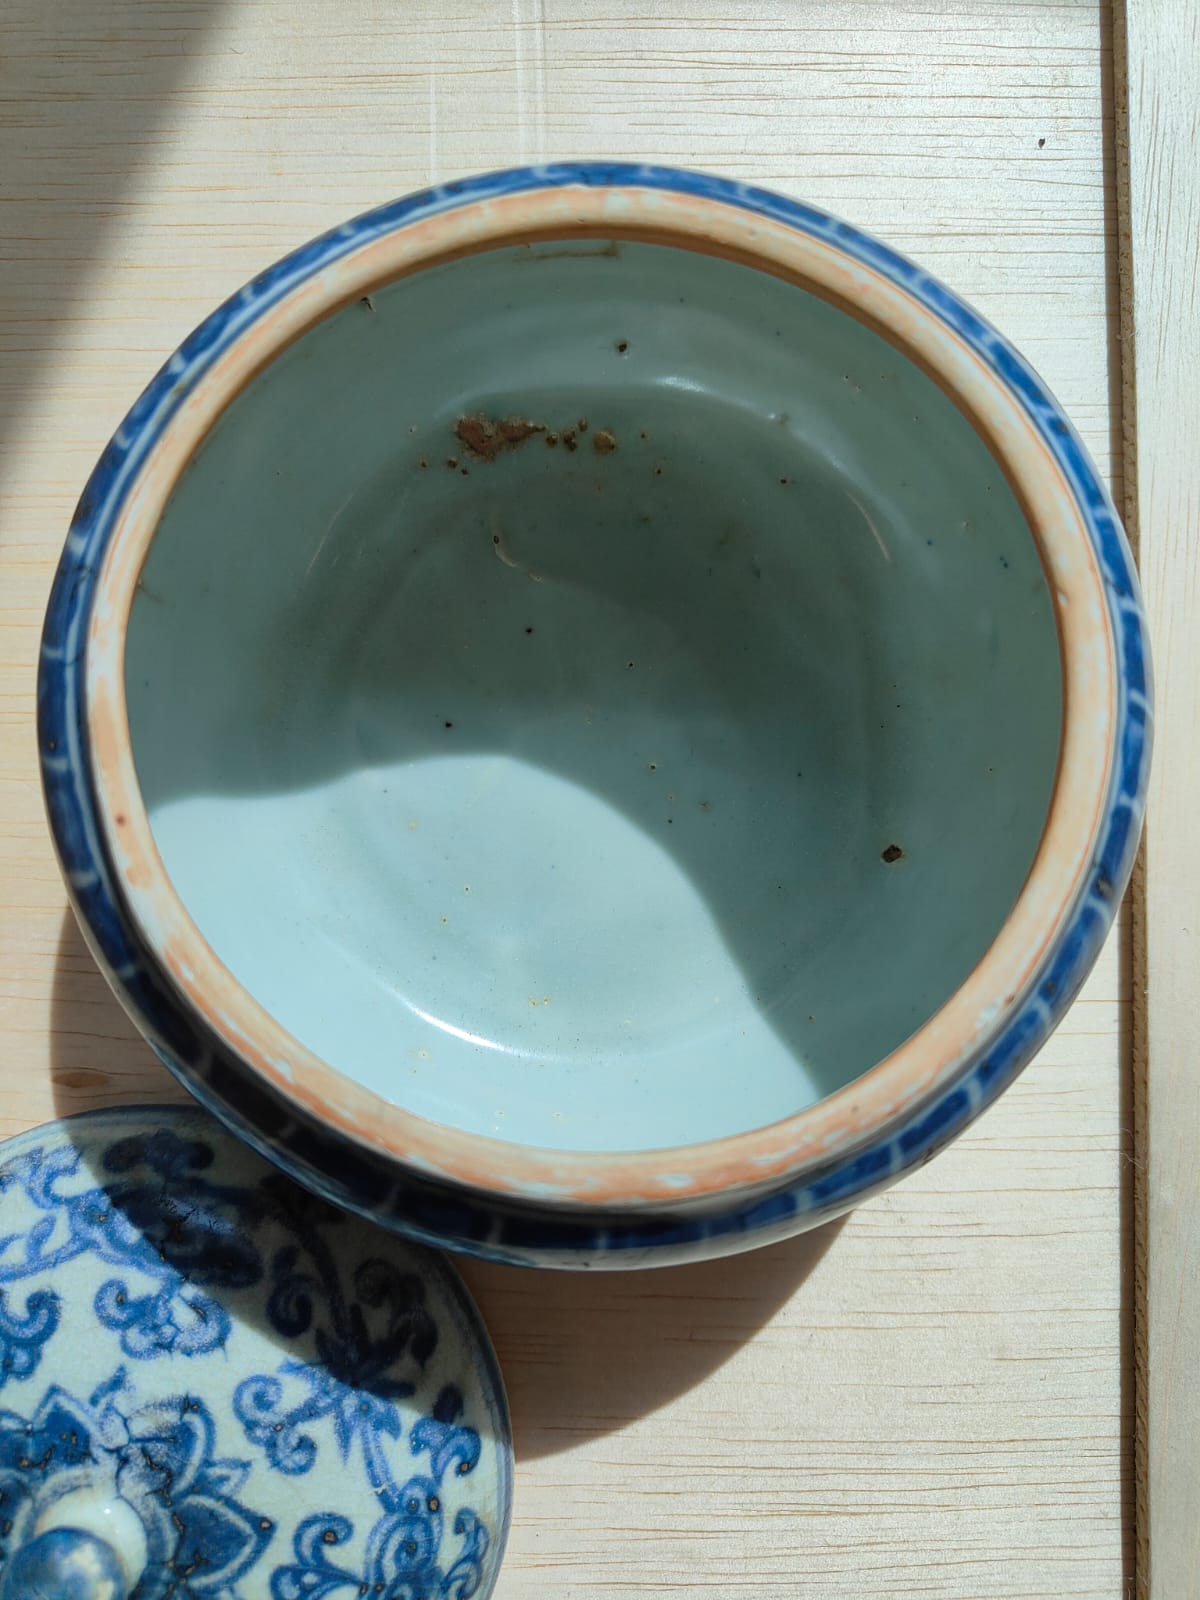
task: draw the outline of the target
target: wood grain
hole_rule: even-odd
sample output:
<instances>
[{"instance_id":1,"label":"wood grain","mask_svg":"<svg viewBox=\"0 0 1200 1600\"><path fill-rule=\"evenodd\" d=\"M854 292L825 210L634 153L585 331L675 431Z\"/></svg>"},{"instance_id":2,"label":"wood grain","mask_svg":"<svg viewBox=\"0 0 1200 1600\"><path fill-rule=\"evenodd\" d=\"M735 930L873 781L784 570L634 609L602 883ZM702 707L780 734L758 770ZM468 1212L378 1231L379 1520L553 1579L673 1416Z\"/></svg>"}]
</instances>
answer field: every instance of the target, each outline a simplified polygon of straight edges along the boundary
<instances>
[{"instance_id":1,"label":"wood grain","mask_svg":"<svg viewBox=\"0 0 1200 1600\"><path fill-rule=\"evenodd\" d=\"M836 210L914 254L969 297L1031 356L1072 414L1102 469L1115 473L1113 234L1107 8L1097 0L821 0L512 0L202 3L192 0L7 0L0 74L0 1133L90 1105L161 1098L170 1085L102 986L66 913L42 818L31 727L38 624L70 508L98 451L143 382L204 312L269 260L348 214L428 180L519 160L590 155L660 159L752 178ZM511 1387L519 1459L516 1518L498 1600L633 1600L634 1596L962 1597L1118 1600L1128 1581L1129 1429L1122 1392L1121 1176L1125 987L1119 943L1111 942L1082 999L1024 1080L950 1152L831 1231L719 1266L604 1280L468 1267Z\"/></svg>"},{"instance_id":2,"label":"wood grain","mask_svg":"<svg viewBox=\"0 0 1200 1600\"><path fill-rule=\"evenodd\" d=\"M1196 950L1200 871L1190 834L1200 782L1200 654L1195 631L1200 609L1200 474L1195 453L1200 430L1200 290L1196 268L1200 229L1200 5L1151 2L1118 7L1121 132L1122 271L1127 517L1138 544L1155 656L1157 734L1144 857L1136 888L1135 1045L1137 1188L1138 1593L1154 1600L1195 1600L1200 1591L1200 1391L1200 1257L1194 1229L1200 1209L1200 1082L1192 1053L1200 1024L1200 965Z\"/></svg>"}]
</instances>

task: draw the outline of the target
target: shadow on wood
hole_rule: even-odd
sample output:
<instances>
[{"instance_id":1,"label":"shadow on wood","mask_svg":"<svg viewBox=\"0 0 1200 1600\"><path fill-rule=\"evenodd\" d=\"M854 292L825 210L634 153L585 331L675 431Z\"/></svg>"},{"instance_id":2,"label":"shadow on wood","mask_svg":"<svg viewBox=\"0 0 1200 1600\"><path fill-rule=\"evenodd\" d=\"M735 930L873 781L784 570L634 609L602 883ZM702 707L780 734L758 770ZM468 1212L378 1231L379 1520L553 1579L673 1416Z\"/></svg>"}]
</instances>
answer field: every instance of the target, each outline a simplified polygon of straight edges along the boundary
<instances>
[{"instance_id":1,"label":"shadow on wood","mask_svg":"<svg viewBox=\"0 0 1200 1600\"><path fill-rule=\"evenodd\" d=\"M223 7L222 0L194 0L169 11L133 0L53 0L52 4L22 3L4 8L4 43L0 58L0 96L5 106L0 145L5 224L0 266L0 347L3 351L4 383L0 387L0 460L25 421L42 365L59 343L77 342L88 327L88 275L130 213L138 170L153 159L179 117L178 95L185 90ZM68 170L63 151L73 150L76 171Z\"/></svg>"},{"instance_id":2,"label":"shadow on wood","mask_svg":"<svg viewBox=\"0 0 1200 1600\"><path fill-rule=\"evenodd\" d=\"M471 1261L459 1264L491 1331L509 1393L517 1460L547 1456L624 1429L708 1379L757 1334L808 1279L837 1238L845 1219L838 1219L793 1240L734 1257L687 1266L615 1273L541 1272ZM735 1377L726 1393L714 1384L712 1406L729 1406L731 1433L737 1430L742 1408Z\"/></svg>"},{"instance_id":3,"label":"shadow on wood","mask_svg":"<svg viewBox=\"0 0 1200 1600\"><path fill-rule=\"evenodd\" d=\"M103 1106L189 1102L190 1097L156 1058L109 988L85 943L70 908L64 909L54 969L50 1019L50 1069L55 1114L62 1117Z\"/></svg>"}]
</instances>

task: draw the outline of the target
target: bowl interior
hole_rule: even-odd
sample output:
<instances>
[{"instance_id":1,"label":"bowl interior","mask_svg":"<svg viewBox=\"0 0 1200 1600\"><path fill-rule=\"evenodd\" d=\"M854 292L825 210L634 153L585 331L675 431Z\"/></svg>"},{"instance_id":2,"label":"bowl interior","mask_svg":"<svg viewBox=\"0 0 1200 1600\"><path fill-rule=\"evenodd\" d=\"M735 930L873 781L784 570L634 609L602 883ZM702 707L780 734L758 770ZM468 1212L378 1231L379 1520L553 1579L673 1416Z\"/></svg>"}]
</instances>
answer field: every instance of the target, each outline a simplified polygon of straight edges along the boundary
<instances>
[{"instance_id":1,"label":"bowl interior","mask_svg":"<svg viewBox=\"0 0 1200 1600\"><path fill-rule=\"evenodd\" d=\"M617 1151L689 1144L770 1124L863 1074L932 1015L981 959L1021 889L1046 819L1058 754L1063 699L1054 611L1030 528L995 461L963 415L922 370L845 310L753 267L661 244L585 240L488 250L402 279L333 314L278 356L230 405L174 489L148 553L130 620L124 666L134 758L162 863L200 930L233 975L295 1036L345 1075L435 1122L532 1146Z\"/></svg>"}]
</instances>

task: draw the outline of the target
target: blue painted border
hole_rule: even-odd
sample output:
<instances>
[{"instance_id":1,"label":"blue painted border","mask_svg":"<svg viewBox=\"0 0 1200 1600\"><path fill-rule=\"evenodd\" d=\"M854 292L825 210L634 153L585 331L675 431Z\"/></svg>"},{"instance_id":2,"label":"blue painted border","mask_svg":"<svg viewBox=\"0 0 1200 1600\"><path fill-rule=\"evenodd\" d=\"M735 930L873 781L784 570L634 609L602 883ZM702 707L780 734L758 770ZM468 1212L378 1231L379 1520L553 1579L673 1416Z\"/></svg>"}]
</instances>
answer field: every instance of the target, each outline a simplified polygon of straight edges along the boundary
<instances>
[{"instance_id":1,"label":"blue painted border","mask_svg":"<svg viewBox=\"0 0 1200 1600\"><path fill-rule=\"evenodd\" d=\"M1082 444L1041 380L1001 335L937 280L888 247L817 209L741 183L660 167L587 162L518 169L442 185L384 205L317 239L268 268L197 327L146 388L101 456L80 498L49 600L38 680L38 731L45 795L51 826L71 897L89 942L116 991L166 1064L206 1106L277 1164L326 1198L384 1222L418 1240L498 1260L541 1265L622 1267L708 1256L779 1238L837 1215L931 1157L955 1136L1013 1080L1058 1023L1094 963L1128 880L1140 832L1151 744L1151 684L1145 625L1132 558L1113 506ZM1003 1028L940 1095L887 1137L806 1180L725 1209L684 1208L622 1217L511 1205L404 1172L297 1112L238 1068L214 1036L184 1013L130 918L99 827L94 778L83 725L88 631L98 569L131 486L163 428L217 360L245 331L298 285L332 263L399 228L482 200L568 185L645 188L701 197L782 223L838 249L898 285L966 342L1029 415L1076 497L1105 582L1118 674L1116 758L1096 855L1072 914Z\"/></svg>"}]
</instances>

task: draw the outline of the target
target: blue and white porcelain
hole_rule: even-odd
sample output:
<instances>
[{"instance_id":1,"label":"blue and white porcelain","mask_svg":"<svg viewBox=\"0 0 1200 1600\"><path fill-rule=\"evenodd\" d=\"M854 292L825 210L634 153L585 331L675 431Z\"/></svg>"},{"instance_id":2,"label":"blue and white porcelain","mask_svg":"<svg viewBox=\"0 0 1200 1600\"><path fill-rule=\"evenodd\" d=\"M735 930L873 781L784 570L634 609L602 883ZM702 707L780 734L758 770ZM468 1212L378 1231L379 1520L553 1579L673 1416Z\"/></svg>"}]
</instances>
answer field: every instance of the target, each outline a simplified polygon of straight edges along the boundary
<instances>
[{"instance_id":1,"label":"blue and white porcelain","mask_svg":"<svg viewBox=\"0 0 1200 1600\"><path fill-rule=\"evenodd\" d=\"M488 1338L457 1277L435 1256L329 1207L264 1163L201 1111L152 1108L87 1114L24 1135L0 1147L0 1596L7 1600L298 1600L377 1595L383 1600L481 1600L492 1591L504 1548L511 1503L512 1457L505 1397Z\"/></svg>"},{"instance_id":2,"label":"blue and white porcelain","mask_svg":"<svg viewBox=\"0 0 1200 1600\"><path fill-rule=\"evenodd\" d=\"M629 1266L742 1249L824 1221L926 1160L985 1108L1047 1038L1094 961L1128 876L1139 832L1149 750L1149 674L1142 613L1128 547L1096 470L1045 386L997 332L922 270L832 217L744 185L658 168L587 165L513 171L423 192L347 224L266 271L191 335L124 421L82 497L48 609L39 686L40 748L50 817L72 899L100 964L163 1060L231 1127L316 1192L424 1241L535 1264Z\"/></svg>"}]
</instances>

